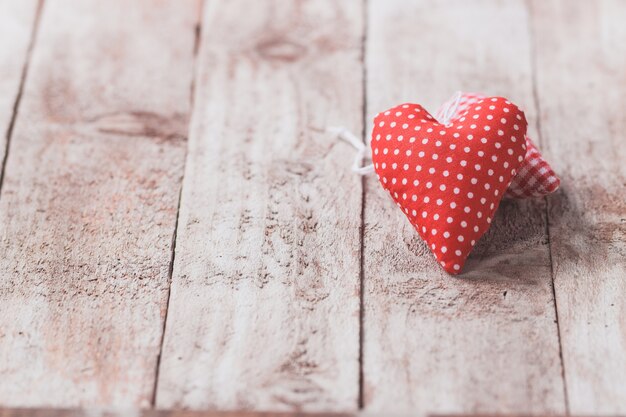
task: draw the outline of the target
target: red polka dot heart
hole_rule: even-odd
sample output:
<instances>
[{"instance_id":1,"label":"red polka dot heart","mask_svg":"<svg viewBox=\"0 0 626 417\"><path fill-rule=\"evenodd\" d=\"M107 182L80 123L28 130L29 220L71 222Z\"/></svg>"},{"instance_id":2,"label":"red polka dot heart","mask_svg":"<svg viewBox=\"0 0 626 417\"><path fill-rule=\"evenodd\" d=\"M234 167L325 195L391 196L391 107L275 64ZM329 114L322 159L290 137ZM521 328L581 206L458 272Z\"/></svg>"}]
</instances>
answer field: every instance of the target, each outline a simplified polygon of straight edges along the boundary
<instances>
[{"instance_id":1,"label":"red polka dot heart","mask_svg":"<svg viewBox=\"0 0 626 417\"><path fill-rule=\"evenodd\" d=\"M523 111L502 97L485 97L464 111L459 118L446 125L440 124L419 104L402 104L375 116L371 143L373 164L379 180L427 244L446 271L453 274L460 273L467 257L478 240L488 229L494 214L512 179L515 175L526 153L525 137L527 124Z\"/></svg>"}]
</instances>

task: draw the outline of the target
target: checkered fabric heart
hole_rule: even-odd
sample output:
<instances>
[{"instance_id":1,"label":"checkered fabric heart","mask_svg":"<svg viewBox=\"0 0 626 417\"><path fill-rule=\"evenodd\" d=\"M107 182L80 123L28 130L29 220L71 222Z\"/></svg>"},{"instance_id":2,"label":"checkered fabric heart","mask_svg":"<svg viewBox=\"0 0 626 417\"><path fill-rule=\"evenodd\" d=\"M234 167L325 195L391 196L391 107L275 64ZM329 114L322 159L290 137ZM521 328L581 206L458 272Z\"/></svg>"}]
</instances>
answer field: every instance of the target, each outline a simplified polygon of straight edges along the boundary
<instances>
[{"instance_id":1,"label":"checkered fabric heart","mask_svg":"<svg viewBox=\"0 0 626 417\"><path fill-rule=\"evenodd\" d=\"M554 172L548 163L543 157L529 136L525 135L526 147L526 152L524 160L505 194L505 197L512 198L519 198L540 197L552 193L557 190L560 184L560 180ZM461 119L469 107L486 97L477 93L462 93L458 102L458 106L450 118L451 122ZM450 108L457 99L457 97L453 97L439 108L436 114L437 119L441 120L446 109Z\"/></svg>"}]
</instances>

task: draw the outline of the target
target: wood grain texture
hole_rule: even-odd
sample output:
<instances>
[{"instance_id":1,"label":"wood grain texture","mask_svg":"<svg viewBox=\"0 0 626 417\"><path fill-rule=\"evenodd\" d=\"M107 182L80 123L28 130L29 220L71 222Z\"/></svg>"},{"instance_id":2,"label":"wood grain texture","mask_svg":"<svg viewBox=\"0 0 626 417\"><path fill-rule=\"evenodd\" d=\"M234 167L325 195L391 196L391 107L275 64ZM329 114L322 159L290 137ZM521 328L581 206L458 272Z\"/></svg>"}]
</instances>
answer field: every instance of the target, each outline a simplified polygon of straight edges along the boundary
<instances>
[{"instance_id":1,"label":"wood grain texture","mask_svg":"<svg viewBox=\"0 0 626 417\"><path fill-rule=\"evenodd\" d=\"M563 179L561 191L550 199L549 219L556 295L563 350L564 366L571 414L626 415L626 167L626 98L623 93L626 82L626 3L622 1L574 2L552 0L532 2L535 43L537 54L537 90L540 101L542 134L548 155Z\"/></svg>"},{"instance_id":2,"label":"wood grain texture","mask_svg":"<svg viewBox=\"0 0 626 417\"><path fill-rule=\"evenodd\" d=\"M13 117L15 104L18 97L23 74L26 63L28 51L35 25L38 4L37 0L16 1L12 0L0 0L0 161L4 161L7 137Z\"/></svg>"},{"instance_id":3,"label":"wood grain texture","mask_svg":"<svg viewBox=\"0 0 626 417\"><path fill-rule=\"evenodd\" d=\"M296 412L265 412L243 411L202 411L180 410L143 410L119 408L57 409L30 409L26 408L16 409L0 409L0 417L118 417L355 417L369 415L365 413L318 413ZM433 415L433 417L530 417L532 415L517 414L454 414L450 415ZM548 415L533 414L532 417L559 417L553 413ZM394 417L401 417L395 413Z\"/></svg>"},{"instance_id":4,"label":"wood grain texture","mask_svg":"<svg viewBox=\"0 0 626 417\"><path fill-rule=\"evenodd\" d=\"M363 388L365 410L373 412L411 411L411 415L474 412L558 413L565 410L558 339L553 300L544 201L507 201L501 205L490 230L478 243L461 276L457 278L445 274L407 220L379 185L375 177L367 178L365 206ZM529 121L536 119L532 89L530 35L526 9L522 1L501 2L492 0L432 2L428 1L372 0L368 15L368 39L366 48L368 121L378 112L402 102L418 102L433 110L457 89L507 96L525 109Z\"/></svg>"},{"instance_id":5,"label":"wood grain texture","mask_svg":"<svg viewBox=\"0 0 626 417\"><path fill-rule=\"evenodd\" d=\"M158 407L278 410L351 410L357 408L359 332L359 274L361 194L360 178L349 171L353 149L324 132L326 126L343 124L358 132L362 122L362 1L319 0L296 2L239 0L207 3L204 19L196 98L183 191L171 296L157 396Z\"/></svg>"},{"instance_id":6,"label":"wood grain texture","mask_svg":"<svg viewBox=\"0 0 626 417\"><path fill-rule=\"evenodd\" d=\"M104 408L70 409L44 409L46 408L32 409L25 408L17 409L0 409L0 417L354 417L354 414L316 413L294 412L278 412L226 411L200 411L178 410L142 410L130 408L121 408L108 407Z\"/></svg>"},{"instance_id":7,"label":"wood grain texture","mask_svg":"<svg viewBox=\"0 0 626 417\"><path fill-rule=\"evenodd\" d=\"M197 2L159 1L90 1L51 0L46 3L12 141L0 203L0 405L63 406L104 404L145 406L150 404L165 312L172 241L183 168L190 101Z\"/></svg>"}]
</instances>

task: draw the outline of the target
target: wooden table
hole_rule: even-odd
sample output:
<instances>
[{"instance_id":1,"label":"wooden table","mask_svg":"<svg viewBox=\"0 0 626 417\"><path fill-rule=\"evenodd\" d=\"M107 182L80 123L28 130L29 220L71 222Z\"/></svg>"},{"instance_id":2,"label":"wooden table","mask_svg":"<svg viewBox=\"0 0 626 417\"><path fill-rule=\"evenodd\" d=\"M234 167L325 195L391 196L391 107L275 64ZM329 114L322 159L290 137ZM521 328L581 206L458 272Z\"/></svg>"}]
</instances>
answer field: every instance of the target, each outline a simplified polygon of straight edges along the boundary
<instances>
[{"instance_id":1,"label":"wooden table","mask_svg":"<svg viewBox=\"0 0 626 417\"><path fill-rule=\"evenodd\" d=\"M180 409L305 411L426 414L482 412L626 414L626 1L549 0L300 0L156 0L0 0L0 309L0 407L80 407L105 406ZM353 149L325 132L327 126L344 125L366 138L374 113L403 101L419 102L433 110L457 89L507 96L526 109L531 134L562 178L562 190L546 199L503 202L490 232L478 243L463 276L445 275L409 224L374 179L350 172Z\"/></svg>"}]
</instances>

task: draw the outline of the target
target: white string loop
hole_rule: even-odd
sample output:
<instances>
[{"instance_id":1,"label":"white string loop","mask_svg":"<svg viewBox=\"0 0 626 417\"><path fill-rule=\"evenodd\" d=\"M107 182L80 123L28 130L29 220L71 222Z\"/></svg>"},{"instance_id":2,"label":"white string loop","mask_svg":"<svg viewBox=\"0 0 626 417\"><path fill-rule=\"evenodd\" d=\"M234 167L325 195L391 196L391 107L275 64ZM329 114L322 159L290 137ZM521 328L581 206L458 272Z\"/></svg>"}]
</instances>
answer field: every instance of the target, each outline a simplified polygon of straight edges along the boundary
<instances>
[{"instance_id":1,"label":"white string loop","mask_svg":"<svg viewBox=\"0 0 626 417\"><path fill-rule=\"evenodd\" d=\"M345 127L338 126L326 128L328 132L352 145L357 151L351 169L355 172L361 175L367 175L374 172L373 164L361 165L364 159L371 160L371 155L369 147L365 145L362 141ZM462 96L462 91L457 91L437 115L437 119L444 125L448 125L450 120L457 110Z\"/></svg>"},{"instance_id":2,"label":"white string loop","mask_svg":"<svg viewBox=\"0 0 626 417\"><path fill-rule=\"evenodd\" d=\"M457 91L454 95L448 102L445 107L441 110L437 117L440 121L440 123L444 125L448 125L452 117L455 113L460 103L462 95L462 91Z\"/></svg>"},{"instance_id":3,"label":"white string loop","mask_svg":"<svg viewBox=\"0 0 626 417\"><path fill-rule=\"evenodd\" d=\"M326 130L330 133L352 145L357 151L352 166L352 171L353 171L361 175L367 175L374 172L373 164L362 166L363 159L371 159L371 155L368 147L357 137L345 127L330 127Z\"/></svg>"}]
</instances>

